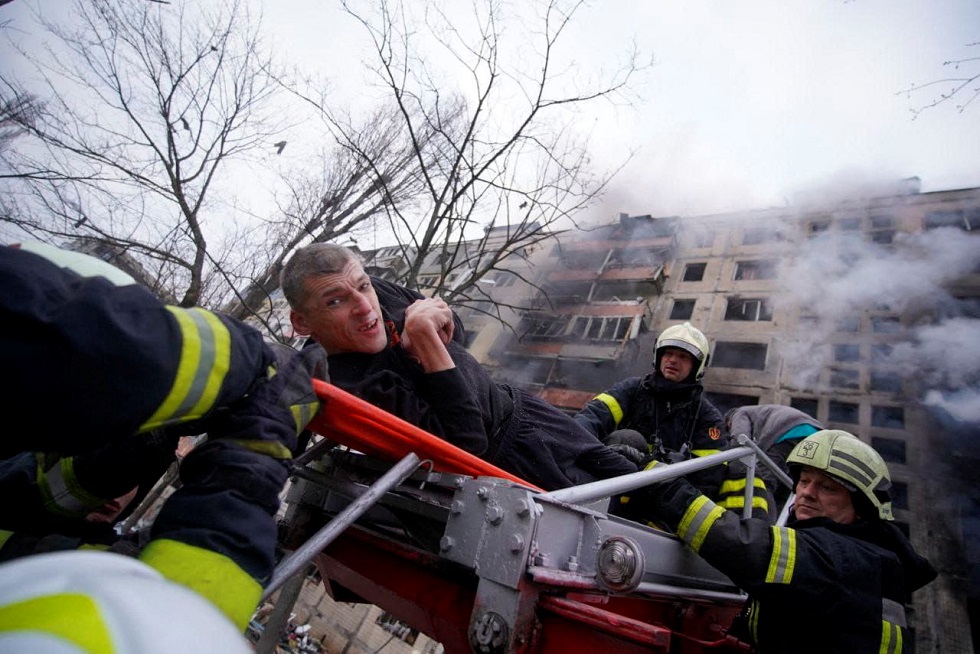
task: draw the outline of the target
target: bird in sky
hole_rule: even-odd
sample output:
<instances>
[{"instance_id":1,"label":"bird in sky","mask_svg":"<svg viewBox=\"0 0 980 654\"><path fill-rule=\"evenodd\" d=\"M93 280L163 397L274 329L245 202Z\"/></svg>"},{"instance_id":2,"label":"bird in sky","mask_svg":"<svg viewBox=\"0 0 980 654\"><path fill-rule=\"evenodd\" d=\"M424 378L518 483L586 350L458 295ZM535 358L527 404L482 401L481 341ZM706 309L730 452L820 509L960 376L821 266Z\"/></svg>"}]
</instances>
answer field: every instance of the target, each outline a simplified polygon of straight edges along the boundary
<instances>
[{"instance_id":1,"label":"bird in sky","mask_svg":"<svg viewBox=\"0 0 980 654\"><path fill-rule=\"evenodd\" d=\"M276 154L278 155L281 154L286 145L287 141L281 141L274 144L272 145L277 148Z\"/></svg>"}]
</instances>

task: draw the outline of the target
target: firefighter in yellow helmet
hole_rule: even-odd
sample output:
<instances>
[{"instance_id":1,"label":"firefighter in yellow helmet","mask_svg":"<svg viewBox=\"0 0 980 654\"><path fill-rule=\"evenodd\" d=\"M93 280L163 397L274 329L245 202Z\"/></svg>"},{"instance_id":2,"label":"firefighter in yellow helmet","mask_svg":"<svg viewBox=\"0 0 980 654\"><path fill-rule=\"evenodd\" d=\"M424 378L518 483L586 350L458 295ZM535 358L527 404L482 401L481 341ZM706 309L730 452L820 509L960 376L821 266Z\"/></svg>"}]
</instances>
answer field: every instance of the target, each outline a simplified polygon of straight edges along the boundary
<instances>
[{"instance_id":1,"label":"firefighter in yellow helmet","mask_svg":"<svg viewBox=\"0 0 980 654\"><path fill-rule=\"evenodd\" d=\"M28 452L60 455L56 474L41 468L27 492L40 495L53 512L87 512L114 495L92 496L77 489L99 487L97 475L73 463L87 453L115 444L124 448L153 430L179 427L186 434L209 434L183 461L180 470L181 487L166 501L139 556L140 565L206 599L232 628L243 631L273 571L277 533L275 517L297 435L319 408L310 377L326 375L321 356L270 346L255 329L207 310L164 305L153 294L103 262L74 253L66 256L56 248L0 246L0 359L12 383L0 397L7 435L0 443L0 456L13 457ZM114 618L96 610L84 593L69 593L71 600L56 605L61 613L31 612L31 605L8 596L0 602L0 632L3 638L48 630L56 634L75 609L85 618ZM84 651L144 651L137 642L113 639L109 623L104 630L93 625L100 647ZM146 612L168 622L167 607L153 605L153 594L130 594L131 602L143 602Z\"/></svg>"},{"instance_id":2,"label":"firefighter in yellow helmet","mask_svg":"<svg viewBox=\"0 0 980 654\"><path fill-rule=\"evenodd\" d=\"M645 376L628 378L607 389L588 402L574 418L606 444L634 458L644 466L657 461L670 463L718 452L729 445L720 411L704 397L701 381L709 361L710 351L708 340L703 333L689 322L666 328L658 337L654 349L653 371ZM698 473L695 482L704 492L713 496L717 493L725 474L724 467L716 466Z\"/></svg>"},{"instance_id":3,"label":"firefighter in yellow helmet","mask_svg":"<svg viewBox=\"0 0 980 654\"><path fill-rule=\"evenodd\" d=\"M875 450L848 432L823 429L799 442L787 459L795 484L795 505L787 526L776 526L757 518L741 519L738 513L722 509L682 478L650 487L643 498L649 512L672 529L707 561L724 573L750 595L742 625L761 652L823 653L828 652L902 652L908 637L906 611L913 592L936 578L936 571L913 547L901 530L893 524L889 495L890 477L886 464Z\"/></svg>"}]
</instances>

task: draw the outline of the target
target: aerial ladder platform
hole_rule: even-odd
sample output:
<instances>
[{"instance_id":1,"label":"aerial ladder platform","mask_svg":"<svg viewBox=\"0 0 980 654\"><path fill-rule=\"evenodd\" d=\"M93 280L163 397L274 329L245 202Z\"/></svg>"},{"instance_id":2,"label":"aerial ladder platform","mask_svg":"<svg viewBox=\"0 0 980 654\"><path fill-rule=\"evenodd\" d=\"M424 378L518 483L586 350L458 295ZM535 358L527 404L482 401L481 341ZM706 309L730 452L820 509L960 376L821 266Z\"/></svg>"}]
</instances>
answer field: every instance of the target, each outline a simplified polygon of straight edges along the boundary
<instances>
[{"instance_id":1,"label":"aerial ladder platform","mask_svg":"<svg viewBox=\"0 0 980 654\"><path fill-rule=\"evenodd\" d=\"M744 606L745 594L670 532L609 514L610 498L653 483L737 459L744 460L750 477L746 492L751 494L756 457L765 459L753 442L713 455L549 493L477 457L326 382L314 382L325 408L309 426L321 439L296 458L286 506L282 544L289 554L278 566L265 597L313 562L329 594L338 601L371 603L442 644L447 652L566 654L576 652L659 653L752 652L752 648L730 632L734 621Z\"/></svg>"}]
</instances>

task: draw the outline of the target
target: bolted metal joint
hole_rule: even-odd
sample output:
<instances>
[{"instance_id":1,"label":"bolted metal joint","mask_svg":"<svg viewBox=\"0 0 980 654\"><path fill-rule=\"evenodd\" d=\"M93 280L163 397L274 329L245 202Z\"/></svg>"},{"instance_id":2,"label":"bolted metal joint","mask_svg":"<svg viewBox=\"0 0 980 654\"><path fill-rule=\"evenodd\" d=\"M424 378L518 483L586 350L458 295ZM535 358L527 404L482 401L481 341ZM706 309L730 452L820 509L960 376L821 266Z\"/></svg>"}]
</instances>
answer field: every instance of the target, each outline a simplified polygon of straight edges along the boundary
<instances>
[{"instance_id":1,"label":"bolted metal joint","mask_svg":"<svg viewBox=\"0 0 980 654\"><path fill-rule=\"evenodd\" d=\"M504 654L507 650L509 639L509 628L504 618L495 612L485 612L472 622L470 626L470 643L473 651L482 654Z\"/></svg>"}]
</instances>

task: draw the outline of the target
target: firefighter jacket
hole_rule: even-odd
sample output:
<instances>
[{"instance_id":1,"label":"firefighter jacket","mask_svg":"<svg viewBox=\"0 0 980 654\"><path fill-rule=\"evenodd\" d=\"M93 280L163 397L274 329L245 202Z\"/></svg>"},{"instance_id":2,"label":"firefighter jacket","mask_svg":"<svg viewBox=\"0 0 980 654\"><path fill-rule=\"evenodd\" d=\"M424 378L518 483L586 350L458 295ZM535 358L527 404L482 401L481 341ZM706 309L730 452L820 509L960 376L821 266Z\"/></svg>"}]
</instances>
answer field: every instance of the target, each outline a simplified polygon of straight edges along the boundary
<instances>
[{"instance_id":1,"label":"firefighter jacket","mask_svg":"<svg viewBox=\"0 0 980 654\"><path fill-rule=\"evenodd\" d=\"M378 279L372 279L386 321L389 325L389 348L378 354L345 353L328 356L331 383L455 445L547 490L555 489L637 471L636 465L604 445L557 409L519 389L496 383L455 337L462 332L458 325L447 348L456 368L427 374L397 343L406 307L417 298L411 291Z\"/></svg>"},{"instance_id":2,"label":"firefighter jacket","mask_svg":"<svg viewBox=\"0 0 980 654\"><path fill-rule=\"evenodd\" d=\"M103 447L133 447L132 436L178 425L187 434L208 432L208 441L194 449L181 464L181 486L167 501L153 525L151 539L139 557L172 580L187 585L210 600L243 630L273 570L277 532L274 518L287 474L285 464L298 433L318 408L310 380L313 368L310 357L280 358L257 331L241 323L202 309L167 306L139 284L118 285L105 276L80 274L56 259L13 247L0 247L0 351L7 376L14 381L0 397L8 437L0 440L0 456L9 459L25 452L57 454L59 472L41 480L39 491L52 510L73 514L112 498L84 491L85 474L74 465L75 458Z\"/></svg>"},{"instance_id":3,"label":"firefighter jacket","mask_svg":"<svg viewBox=\"0 0 980 654\"><path fill-rule=\"evenodd\" d=\"M632 429L641 433L646 439L652 456L660 461L669 462L716 453L727 447L728 441L723 429L723 419L717 408L702 397L703 387L700 382L672 382L656 372L643 377L627 378L601 393L587 403L575 416L575 420L604 442L614 430ZM724 467L719 466L697 473L697 485L710 495L715 496L726 474Z\"/></svg>"},{"instance_id":4,"label":"firefighter jacket","mask_svg":"<svg viewBox=\"0 0 980 654\"><path fill-rule=\"evenodd\" d=\"M901 652L908 636L905 609L914 591L933 580L937 574L928 561L914 551L909 541L895 525L886 521L863 521L842 525L824 517L792 522L783 528L758 519L740 519L736 513L717 506L683 478L651 488L648 504L657 516L700 555L749 594L745 623L760 653L838 653Z\"/></svg>"}]
</instances>

